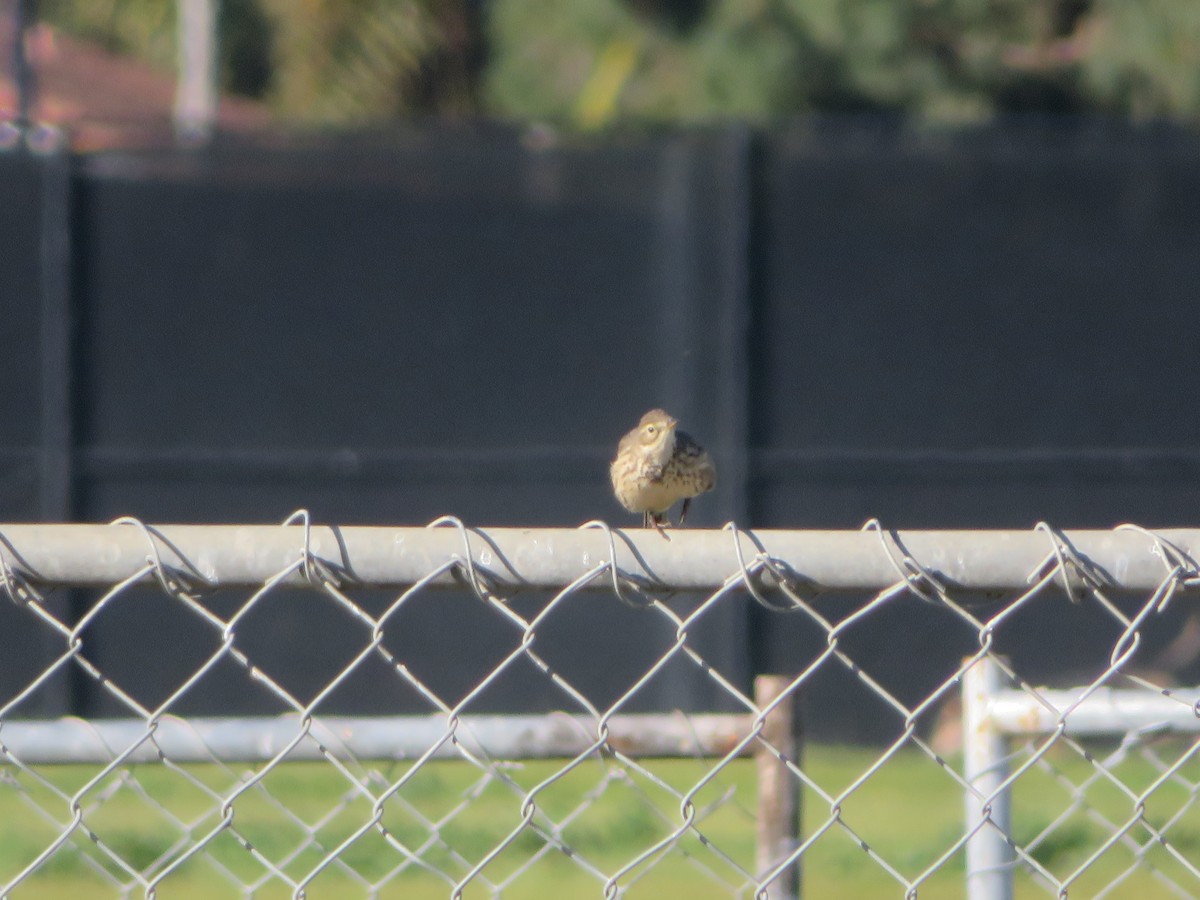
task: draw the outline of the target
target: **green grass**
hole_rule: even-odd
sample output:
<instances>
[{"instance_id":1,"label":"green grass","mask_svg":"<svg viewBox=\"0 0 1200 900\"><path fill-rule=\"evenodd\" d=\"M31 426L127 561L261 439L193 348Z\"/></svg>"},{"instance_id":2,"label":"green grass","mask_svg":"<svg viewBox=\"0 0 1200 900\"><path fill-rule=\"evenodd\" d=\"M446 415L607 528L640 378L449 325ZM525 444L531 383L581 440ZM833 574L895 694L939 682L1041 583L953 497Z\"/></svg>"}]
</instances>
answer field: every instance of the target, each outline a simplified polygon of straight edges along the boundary
<instances>
[{"instance_id":1,"label":"green grass","mask_svg":"<svg viewBox=\"0 0 1200 900\"><path fill-rule=\"evenodd\" d=\"M63 844L11 892L12 898L143 896L137 873L151 879L172 865L156 895L168 900L242 895L236 884L256 885L255 898L289 897L292 888L271 874L265 859L296 882L317 871L307 890L310 898L364 896L368 885L386 882L379 897L447 898L452 883L414 864L389 878L407 859L400 846L457 880L513 835L465 891L467 899L492 896L488 884L504 884L504 898L601 897L604 878L627 868L619 882L633 898L685 897L689 900L735 896L744 879L736 868L754 869L754 764L743 760L728 767L694 795L700 835L690 831L651 864L635 861L683 821L674 791L688 791L704 777L708 765L700 761L646 761L653 777L590 760L557 778L562 763L550 761L505 766L501 780L464 763L435 762L410 773L406 763L384 765L361 786L329 764L282 765L242 792L252 771L215 766L138 766L97 779L98 769L80 766L0 769L0 885L7 884L65 833ZM898 753L831 810L831 803L881 756L871 748L816 746L808 748L803 769L823 791L803 790L805 836L819 834L803 857L805 895L810 898L904 897L904 887L886 868L918 884L921 899L963 897L963 852L950 852L962 834L962 798L956 782L944 769L918 751ZM1119 842L1082 870L1111 834L1100 818L1124 827L1137 808L1129 791L1102 777L1087 793L1088 802L1044 834L1077 796L1062 783L1081 783L1097 770L1067 747L1046 756L1052 770L1032 769L1016 783L1013 832L1038 863L1060 879L1073 877L1070 896L1089 897L1121 876L1136 860ZM1200 812L1190 807L1200 762L1189 762L1172 778L1155 787L1159 770L1138 756L1113 772L1136 793L1148 790L1145 818L1156 827L1167 827L1171 848L1193 864L1200 859ZM1145 859L1191 892L1200 892L1200 881L1164 847L1153 844ZM1144 865L1136 868L1109 897L1161 896L1163 888ZM1017 898L1046 897L1050 892L1023 873L1017 879ZM382 806L381 827L372 827L375 799L405 780ZM522 828L522 803L533 793L533 827ZM543 835L557 830L575 858L554 847ZM71 797L78 795L84 826L72 827ZM211 836L202 853L180 862L189 847ZM1137 822L1128 833L1142 845L1151 835ZM335 865L321 865L340 846Z\"/></svg>"}]
</instances>

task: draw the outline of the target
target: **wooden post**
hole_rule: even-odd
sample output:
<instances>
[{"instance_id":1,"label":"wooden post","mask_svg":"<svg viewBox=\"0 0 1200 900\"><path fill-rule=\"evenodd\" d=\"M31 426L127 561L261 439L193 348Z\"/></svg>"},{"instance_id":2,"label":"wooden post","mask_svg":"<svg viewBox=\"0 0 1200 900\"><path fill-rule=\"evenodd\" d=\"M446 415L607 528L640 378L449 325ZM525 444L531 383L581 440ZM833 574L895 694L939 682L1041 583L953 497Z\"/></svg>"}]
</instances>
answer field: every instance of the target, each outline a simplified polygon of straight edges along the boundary
<instances>
[{"instance_id":1,"label":"wooden post","mask_svg":"<svg viewBox=\"0 0 1200 900\"><path fill-rule=\"evenodd\" d=\"M762 736L769 746L759 743L755 751L758 792L756 869L760 878L772 871L793 852L800 842L802 806L801 783L782 760L796 764L800 762L801 740L800 720L794 692L770 712L765 721ZM799 900L801 892L801 864L798 859L768 885L766 900ZM756 706L761 710L776 700L791 683L792 679L784 676L760 675L755 678L754 689Z\"/></svg>"}]
</instances>

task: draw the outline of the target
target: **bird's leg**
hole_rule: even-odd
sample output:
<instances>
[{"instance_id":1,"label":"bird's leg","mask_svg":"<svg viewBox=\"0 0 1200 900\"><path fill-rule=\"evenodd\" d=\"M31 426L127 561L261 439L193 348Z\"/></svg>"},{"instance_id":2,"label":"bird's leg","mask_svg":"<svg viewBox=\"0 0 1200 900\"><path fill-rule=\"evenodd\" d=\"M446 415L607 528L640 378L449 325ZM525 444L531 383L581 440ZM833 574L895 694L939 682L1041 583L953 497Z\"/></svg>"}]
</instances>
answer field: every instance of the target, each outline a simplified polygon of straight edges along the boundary
<instances>
[{"instance_id":1,"label":"bird's leg","mask_svg":"<svg viewBox=\"0 0 1200 900\"><path fill-rule=\"evenodd\" d=\"M682 504L678 522L679 526L683 525L687 514L691 498L684 498Z\"/></svg>"},{"instance_id":2,"label":"bird's leg","mask_svg":"<svg viewBox=\"0 0 1200 900\"><path fill-rule=\"evenodd\" d=\"M646 509L643 514L643 528L650 528L652 524L652 513Z\"/></svg>"}]
</instances>

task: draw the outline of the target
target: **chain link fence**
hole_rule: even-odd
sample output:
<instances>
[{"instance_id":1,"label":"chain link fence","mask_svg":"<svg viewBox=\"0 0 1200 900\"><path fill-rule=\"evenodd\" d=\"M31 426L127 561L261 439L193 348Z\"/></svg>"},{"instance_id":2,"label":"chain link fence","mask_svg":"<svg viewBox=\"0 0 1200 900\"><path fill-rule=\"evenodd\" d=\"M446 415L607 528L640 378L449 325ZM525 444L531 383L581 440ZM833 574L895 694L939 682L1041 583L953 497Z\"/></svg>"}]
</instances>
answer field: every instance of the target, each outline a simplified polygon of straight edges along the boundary
<instances>
[{"instance_id":1,"label":"chain link fence","mask_svg":"<svg viewBox=\"0 0 1200 900\"><path fill-rule=\"evenodd\" d=\"M595 522L578 529L476 529L448 517L425 528L324 527L297 513L282 526L0 525L0 575L24 648L6 655L0 699L0 895L520 897L524 896L867 897L1200 896L1200 761L1196 760L1200 689L1181 686L1198 671L1200 625L1191 608L1200 531L1005 531L896 533L872 521L861 532L745 531L623 531ZM405 650L431 638L412 629L409 609L458 593L484 614L505 648L459 691ZM770 627L792 620L816 636L785 670L745 683L699 640L716 609L749 603ZM270 638L315 673L304 691L276 675L250 632L265 606L301 598L343 618L357 637L350 650L298 643L281 627ZM895 609L928 622L954 660L913 702L891 675L919 652L886 630ZM613 604L658 642L651 658L623 649L619 633L556 648L556 622L581 605ZM107 656L97 637L106 618L168 608L192 621L204 637L176 644L163 632L131 624L135 659ZM678 666L716 685L723 709L637 711L640 696ZM271 714L239 717L197 714L196 697L231 671L239 690L266 696ZM556 699L534 714L491 715L486 697L518 669ZM1055 668L1021 653L1032 623L1062 645L1092 648L1087 669L1057 672L1048 688L1037 679ZM346 716L339 691L363 676L382 695L401 690L418 714ZM891 736L881 745L834 744L810 738L826 719L868 714ZM39 696L76 685L104 698L106 717L35 717ZM139 688L154 652L187 662L153 698ZM816 681L831 670L855 687L852 704L808 703ZM572 673L587 663L605 668L620 688L602 696ZM453 642L462 613L449 605L441 627ZM440 665L473 672L473 659L449 652ZM1051 604L1054 617L1029 618Z\"/></svg>"}]
</instances>

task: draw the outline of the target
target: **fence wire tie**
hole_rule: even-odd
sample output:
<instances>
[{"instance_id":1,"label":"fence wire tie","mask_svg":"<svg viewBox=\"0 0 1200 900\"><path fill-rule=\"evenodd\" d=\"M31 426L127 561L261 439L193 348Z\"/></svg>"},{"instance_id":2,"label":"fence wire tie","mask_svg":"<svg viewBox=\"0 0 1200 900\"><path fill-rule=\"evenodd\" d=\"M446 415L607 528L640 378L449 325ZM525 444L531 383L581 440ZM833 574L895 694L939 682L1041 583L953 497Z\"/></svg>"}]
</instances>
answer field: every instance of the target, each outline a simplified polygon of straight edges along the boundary
<instances>
[{"instance_id":1,"label":"fence wire tie","mask_svg":"<svg viewBox=\"0 0 1200 900\"><path fill-rule=\"evenodd\" d=\"M1045 521L1039 521L1033 530L1045 534L1050 541L1052 552L1029 577L1031 584L1044 574L1045 566L1053 560L1058 570L1062 574L1063 586L1071 603L1082 603L1084 592L1095 593L1106 586L1107 580L1101 570L1077 552L1063 533ZM1071 579L1073 574L1080 583L1078 595Z\"/></svg>"},{"instance_id":2,"label":"fence wire tie","mask_svg":"<svg viewBox=\"0 0 1200 900\"><path fill-rule=\"evenodd\" d=\"M653 582L648 578L640 578L619 568L616 561L615 537L618 533L629 551L642 567L644 571L649 572L648 564L630 538L623 532L614 531L608 523L602 520L590 520L579 526L579 530L599 530L604 533L608 545L609 553L606 567L610 578L613 592L619 601L633 609L643 610L653 606L655 599L647 591ZM639 599L631 599L625 595L623 588L627 588L637 595Z\"/></svg>"},{"instance_id":3,"label":"fence wire tie","mask_svg":"<svg viewBox=\"0 0 1200 900\"><path fill-rule=\"evenodd\" d=\"M741 580L755 601L768 610L785 613L794 612L802 608L801 598L811 599L808 595L816 591L804 591L801 586L803 579L783 561L771 556L757 536L752 531L743 531L731 520L723 526L722 530L729 532L732 536L734 551L738 563L739 571L733 578ZM765 570L775 581L775 586L791 601L787 603L770 601L760 591L761 574ZM747 563L741 543L743 536L753 544L757 551L751 562Z\"/></svg>"},{"instance_id":4,"label":"fence wire tie","mask_svg":"<svg viewBox=\"0 0 1200 900\"><path fill-rule=\"evenodd\" d=\"M4 553L0 553L0 582L11 601L18 606L26 606L32 603L43 604L44 599L40 592L34 587L24 573L14 568L9 562L7 557ZM22 557L4 534L0 532L0 543L16 561L20 562Z\"/></svg>"},{"instance_id":5,"label":"fence wire tie","mask_svg":"<svg viewBox=\"0 0 1200 900\"><path fill-rule=\"evenodd\" d=\"M901 542L895 530L884 527L878 518L872 518L863 525L861 530L875 532L890 563L909 589L924 601L934 605L956 606L948 595L947 589L937 577L906 550ZM927 585L936 596L931 596L926 589ZM896 550L901 555L897 558Z\"/></svg>"},{"instance_id":6,"label":"fence wire tie","mask_svg":"<svg viewBox=\"0 0 1200 900\"><path fill-rule=\"evenodd\" d=\"M342 587L342 581L334 567L316 555L311 548L311 520L309 510L301 508L288 515L281 524L284 527L295 525L299 519L302 524L302 540L301 555L303 576L308 583L314 586L326 585L336 588Z\"/></svg>"},{"instance_id":7,"label":"fence wire tie","mask_svg":"<svg viewBox=\"0 0 1200 900\"><path fill-rule=\"evenodd\" d=\"M1156 609L1160 613L1165 611L1175 592L1175 588L1194 589L1200 586L1200 567L1194 559L1181 548L1155 532L1142 526L1132 523L1124 523L1116 527L1116 531L1131 531L1151 538L1154 542L1152 552L1161 558L1167 571L1164 582L1171 581L1171 586L1164 594Z\"/></svg>"},{"instance_id":8,"label":"fence wire tie","mask_svg":"<svg viewBox=\"0 0 1200 900\"><path fill-rule=\"evenodd\" d=\"M109 525L127 525L135 527L141 532L150 550L145 562L151 567L159 586L169 595L194 600L205 590L216 588L215 583L198 570L183 553L156 528L135 517L125 516L112 520ZM181 565L171 565L164 562L159 547L160 543L170 549Z\"/></svg>"},{"instance_id":9,"label":"fence wire tie","mask_svg":"<svg viewBox=\"0 0 1200 900\"><path fill-rule=\"evenodd\" d=\"M455 528L462 542L463 550L461 556L457 555L450 557L455 564L454 571L455 576L464 581L480 600L486 601L491 599L504 604L507 598L497 590L495 580L486 575L476 566L469 538L469 530L463 521L455 516L442 516L429 523L425 528L430 529L445 527Z\"/></svg>"}]
</instances>

